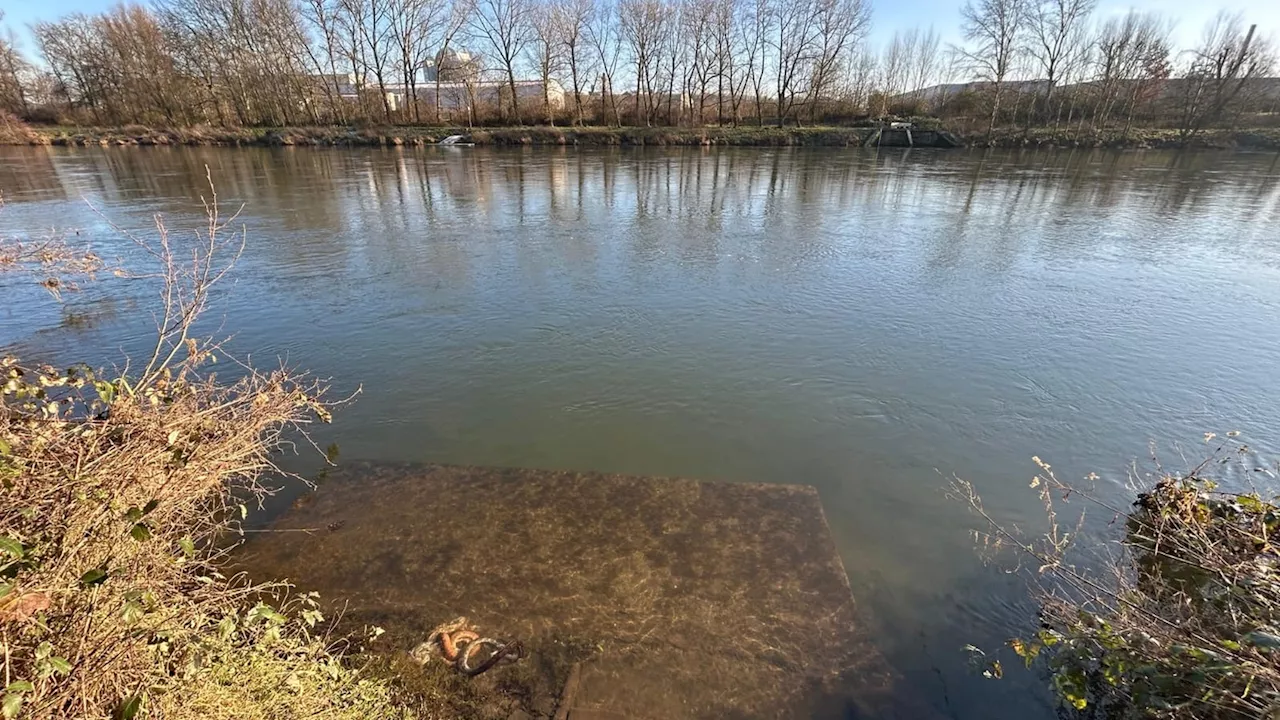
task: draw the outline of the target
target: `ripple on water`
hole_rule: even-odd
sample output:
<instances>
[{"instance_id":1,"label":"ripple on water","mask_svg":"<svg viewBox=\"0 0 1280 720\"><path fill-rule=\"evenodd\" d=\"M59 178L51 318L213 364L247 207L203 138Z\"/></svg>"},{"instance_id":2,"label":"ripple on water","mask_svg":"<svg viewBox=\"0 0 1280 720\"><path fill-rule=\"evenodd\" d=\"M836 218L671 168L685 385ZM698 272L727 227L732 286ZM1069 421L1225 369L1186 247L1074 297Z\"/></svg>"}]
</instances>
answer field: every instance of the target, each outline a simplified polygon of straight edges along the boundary
<instances>
[{"instance_id":1,"label":"ripple on water","mask_svg":"<svg viewBox=\"0 0 1280 720\"><path fill-rule=\"evenodd\" d=\"M1259 481L1278 458L1270 428L1280 427L1280 336L1274 332L1280 292L1272 229L1280 224L1280 194L1272 159L1240 154L1093 153L873 153L767 149L466 152L363 150L273 154L264 151L175 148L152 152L4 148L0 152L5 228L79 227L105 256L134 252L80 198L89 197L119 226L147 234L156 211L175 229L197 226L206 163L218 170L221 197L244 208L249 241L232 285L217 297L209 328L233 334L230 350L262 359L278 353L359 395L316 440L339 443L346 457L562 468L815 485L854 581L884 588L874 605L878 640L933 704L966 719L1049 717L1030 684L993 687L966 669L960 649L972 628L999 644L1000 628L1031 616L1024 586L980 567L967 535L973 520L942 492L952 472L972 481L1001 519L1034 528L1042 513L1028 483L1036 454L1071 478L1097 471L1111 500L1123 503L1126 466L1156 439L1170 463L1194 462L1207 451L1202 433L1240 429L1259 454L1248 467L1224 470L1232 487ZM135 303L87 330L61 327L61 310L3 278L0 291L0 348L64 362L145 353L154 287L106 279L101 286Z\"/></svg>"}]
</instances>

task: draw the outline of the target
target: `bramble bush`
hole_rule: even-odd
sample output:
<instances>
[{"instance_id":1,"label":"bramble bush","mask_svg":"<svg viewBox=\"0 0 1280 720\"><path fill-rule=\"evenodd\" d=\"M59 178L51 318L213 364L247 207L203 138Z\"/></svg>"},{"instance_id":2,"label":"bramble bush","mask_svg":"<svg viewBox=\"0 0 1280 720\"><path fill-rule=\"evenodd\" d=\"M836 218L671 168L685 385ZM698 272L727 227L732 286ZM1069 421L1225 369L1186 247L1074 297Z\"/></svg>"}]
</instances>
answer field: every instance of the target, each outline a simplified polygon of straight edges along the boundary
<instances>
[{"instance_id":1,"label":"bramble bush","mask_svg":"<svg viewBox=\"0 0 1280 720\"><path fill-rule=\"evenodd\" d=\"M1134 480L1136 498L1130 507L1118 507L1096 494L1089 483L1062 482L1049 465L1035 458L1040 470L1031 485L1039 491L1050 526L1042 537L1027 538L989 516L970 484L956 479L951 487L986 523L978 539L989 550L1007 549L1033 561L1041 608L1039 630L1033 636L1009 641L1010 648L1030 666L1041 662L1065 711L1080 718L1280 718L1280 506L1274 493L1262 490L1227 492L1216 479L1230 463L1242 464L1255 477L1275 478L1273 472L1252 462L1253 454L1232 431L1203 463L1184 473L1168 473L1160 467ZM1074 561L1077 544L1101 546L1083 539L1083 515L1074 528L1063 529L1058 516L1061 508L1074 500L1117 518L1119 552L1107 563Z\"/></svg>"},{"instance_id":2,"label":"bramble bush","mask_svg":"<svg viewBox=\"0 0 1280 720\"><path fill-rule=\"evenodd\" d=\"M154 240L131 237L159 269L144 278L160 289L158 331L153 351L130 371L110 373L83 366L64 368L28 364L10 356L0 360L0 685L2 718L210 718L275 717L408 718L388 687L349 667L335 650L314 596L290 597L283 583L258 584L222 574L218 535L234 530L253 498L266 492L259 479L275 469L274 454L305 435L306 424L330 419L324 385L284 367L265 372L237 363L234 382L221 381L208 369L228 359L215 342L193 336L192 326L206 307L210 289L229 271L244 246L244 233L231 233L211 193L207 221L190 243L173 239L158 217ZM59 278L90 273L103 267L95 255L69 251L57 238L32 244L0 236L0 270L31 273L53 291L73 286Z\"/></svg>"}]
</instances>

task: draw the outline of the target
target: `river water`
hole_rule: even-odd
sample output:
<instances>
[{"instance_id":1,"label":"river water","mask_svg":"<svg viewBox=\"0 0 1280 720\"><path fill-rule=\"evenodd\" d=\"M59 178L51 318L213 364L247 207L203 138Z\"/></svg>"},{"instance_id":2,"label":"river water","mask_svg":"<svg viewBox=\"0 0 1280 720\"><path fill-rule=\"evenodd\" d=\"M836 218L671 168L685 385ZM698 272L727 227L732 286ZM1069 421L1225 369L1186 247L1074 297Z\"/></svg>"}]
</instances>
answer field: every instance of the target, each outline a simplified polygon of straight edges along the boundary
<instances>
[{"instance_id":1,"label":"river water","mask_svg":"<svg viewBox=\"0 0 1280 720\"><path fill-rule=\"evenodd\" d=\"M1203 432L1237 430L1270 462L1280 415L1280 163L1275 155L1069 152L1050 153L745 149L55 149L0 148L0 231L10 234L70 233L108 258L138 256L119 228L147 234L157 212L177 237L199 224L207 166L225 213L240 207L248 244L234 276L216 297L209 330L232 335L230 350L264 363L279 357L332 379L336 392L363 391L317 439L338 442L345 458L517 466L815 485L870 630L913 691L956 719L1052 717L1042 678L1023 671L988 681L967 665L965 643L992 649L1035 617L1022 579L981 562L968 534L975 521L943 491L952 473L972 481L995 516L1033 531L1044 523L1030 483L1037 454L1070 479L1097 472L1104 496L1122 498L1127 466L1155 441L1173 466L1204 454ZM58 305L24 279L0 278L0 348L61 362L110 362L146 348L153 288L114 278L88 284Z\"/></svg>"}]
</instances>

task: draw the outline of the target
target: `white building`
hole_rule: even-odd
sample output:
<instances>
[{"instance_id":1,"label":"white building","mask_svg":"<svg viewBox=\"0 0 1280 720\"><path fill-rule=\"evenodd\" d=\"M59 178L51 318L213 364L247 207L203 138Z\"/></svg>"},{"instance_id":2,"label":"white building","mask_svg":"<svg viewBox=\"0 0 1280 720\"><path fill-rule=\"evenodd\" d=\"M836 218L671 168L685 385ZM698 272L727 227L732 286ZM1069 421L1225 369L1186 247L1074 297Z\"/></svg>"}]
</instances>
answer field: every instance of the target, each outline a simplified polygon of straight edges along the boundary
<instances>
[{"instance_id":1,"label":"white building","mask_svg":"<svg viewBox=\"0 0 1280 720\"><path fill-rule=\"evenodd\" d=\"M388 106L393 112L407 107L411 91L422 105L435 107L438 92L440 109L450 112L466 112L472 104L504 107L509 103L510 85L507 80L478 80L470 81L438 79L434 67L428 67L428 77L411 88L402 82L384 83ZM517 102L529 106L540 105L545 98L553 110L562 110L566 103L566 94L562 85L552 78L545 88L540 80L516 80L515 87ZM362 93L367 97L376 97L379 90L378 84L370 78L359 84L356 73L347 73L336 76L326 75L318 78L337 90L339 97L353 101L358 100Z\"/></svg>"}]
</instances>

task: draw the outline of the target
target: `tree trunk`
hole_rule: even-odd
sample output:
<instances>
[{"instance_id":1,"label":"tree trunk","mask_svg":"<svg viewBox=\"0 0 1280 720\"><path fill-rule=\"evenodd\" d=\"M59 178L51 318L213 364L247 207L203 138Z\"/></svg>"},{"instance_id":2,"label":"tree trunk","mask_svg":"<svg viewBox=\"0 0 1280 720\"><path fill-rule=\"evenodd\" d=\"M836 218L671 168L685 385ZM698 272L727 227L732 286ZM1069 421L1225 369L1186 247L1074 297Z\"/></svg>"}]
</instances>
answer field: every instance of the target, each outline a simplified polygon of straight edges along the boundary
<instances>
[{"instance_id":1,"label":"tree trunk","mask_svg":"<svg viewBox=\"0 0 1280 720\"><path fill-rule=\"evenodd\" d=\"M438 126L441 122L441 114L440 95L441 83L439 75L439 68L436 69L435 88L435 95L433 100L434 106L435 122Z\"/></svg>"},{"instance_id":2,"label":"tree trunk","mask_svg":"<svg viewBox=\"0 0 1280 720\"><path fill-rule=\"evenodd\" d=\"M723 78L724 80L723 67L718 75L717 84L717 125L724 126L724 109L723 86Z\"/></svg>"},{"instance_id":3,"label":"tree trunk","mask_svg":"<svg viewBox=\"0 0 1280 720\"><path fill-rule=\"evenodd\" d=\"M412 115L412 122L416 124L421 124L416 87L416 69L411 59L405 58L403 62L404 66L405 83L407 90L406 97L406 101L411 103ZM406 112L406 120L409 114Z\"/></svg>"},{"instance_id":4,"label":"tree trunk","mask_svg":"<svg viewBox=\"0 0 1280 720\"><path fill-rule=\"evenodd\" d=\"M634 102L634 114L633 121L636 125L640 125L640 101L642 86L642 64L637 59L637 71L636 86Z\"/></svg>"},{"instance_id":5,"label":"tree trunk","mask_svg":"<svg viewBox=\"0 0 1280 720\"><path fill-rule=\"evenodd\" d=\"M513 70L512 62L507 62L506 65L508 78L508 82L511 93L511 109L517 125L523 125L522 120L520 116L517 95L517 88Z\"/></svg>"},{"instance_id":6,"label":"tree trunk","mask_svg":"<svg viewBox=\"0 0 1280 720\"><path fill-rule=\"evenodd\" d=\"M571 77L573 86L576 121L576 123L580 128L583 124L583 118L580 93L580 87L577 63L571 53L570 62Z\"/></svg>"},{"instance_id":7,"label":"tree trunk","mask_svg":"<svg viewBox=\"0 0 1280 720\"><path fill-rule=\"evenodd\" d=\"M999 110L1001 98L1001 84L998 80L995 84L992 112L989 123L987 135L988 144L992 140Z\"/></svg>"},{"instance_id":8,"label":"tree trunk","mask_svg":"<svg viewBox=\"0 0 1280 720\"><path fill-rule=\"evenodd\" d=\"M549 78L544 75L543 84L543 90L544 104L547 116L549 126L554 127L555 125L553 108L550 101L549 88Z\"/></svg>"}]
</instances>

